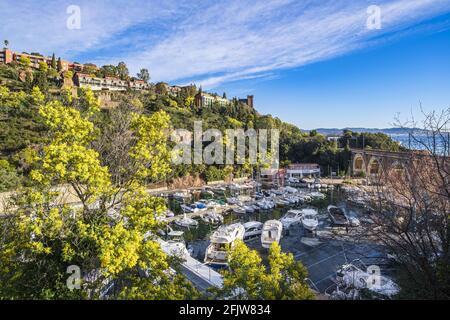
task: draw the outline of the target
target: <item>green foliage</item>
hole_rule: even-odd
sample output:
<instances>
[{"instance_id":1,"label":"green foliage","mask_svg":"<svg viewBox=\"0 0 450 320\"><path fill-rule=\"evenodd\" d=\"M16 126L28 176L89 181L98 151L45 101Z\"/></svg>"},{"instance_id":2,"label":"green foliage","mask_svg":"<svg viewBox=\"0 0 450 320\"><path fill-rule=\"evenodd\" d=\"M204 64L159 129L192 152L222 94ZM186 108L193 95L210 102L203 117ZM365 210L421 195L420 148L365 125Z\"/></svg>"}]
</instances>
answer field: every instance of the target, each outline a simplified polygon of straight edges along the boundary
<instances>
[{"instance_id":1,"label":"green foliage","mask_svg":"<svg viewBox=\"0 0 450 320\"><path fill-rule=\"evenodd\" d=\"M406 149L397 142L392 140L388 135L381 133L359 133L353 132L349 130L345 130L342 137L339 140L340 145L344 146L347 145L351 148L369 148L381 150L394 151L403 151Z\"/></svg>"},{"instance_id":2,"label":"green foliage","mask_svg":"<svg viewBox=\"0 0 450 320\"><path fill-rule=\"evenodd\" d=\"M55 55L53 52L51 64L52 69L56 70L57 68L57 64Z\"/></svg>"},{"instance_id":3,"label":"green foliage","mask_svg":"<svg viewBox=\"0 0 450 320\"><path fill-rule=\"evenodd\" d=\"M49 68L48 67L47 63L45 62L41 62L43 61L39 62L39 71L45 73L47 73Z\"/></svg>"},{"instance_id":4,"label":"green foliage","mask_svg":"<svg viewBox=\"0 0 450 320\"><path fill-rule=\"evenodd\" d=\"M124 80L128 80L129 78L129 71L125 63L120 61L117 67L117 75L120 79Z\"/></svg>"},{"instance_id":5,"label":"green foliage","mask_svg":"<svg viewBox=\"0 0 450 320\"><path fill-rule=\"evenodd\" d=\"M57 71L60 72L63 70L63 67L61 58L58 58L57 65Z\"/></svg>"},{"instance_id":6,"label":"green foliage","mask_svg":"<svg viewBox=\"0 0 450 320\"><path fill-rule=\"evenodd\" d=\"M98 102L88 89L79 100L66 98L66 106L59 101L45 102L44 97L36 87L32 96L33 102L39 106L39 113L47 129L49 138L31 158L33 169L30 175L34 184L16 193L10 215L0 221L0 228L3 232L0 244L0 296L4 299L96 299L109 281L113 281L115 286L110 298L135 299L184 299L196 297L198 292L180 275L172 274L171 267L177 269L177 263L163 252L154 236L163 225L158 218L165 209L164 201L147 194L141 179L163 175L168 169L166 144L167 134L164 130L170 118L164 113L156 113L151 116L133 115L132 129L136 138L135 145L128 151L138 164L138 177L128 177L130 182L119 189L110 178L110 171L119 170L102 165L101 155L91 146L98 133L93 122L99 112ZM66 286L67 266L78 265L86 276L81 279L82 289L72 291ZM75 197L82 206L57 205L70 194ZM12 99L7 90L1 89L1 98ZM64 186L68 186L71 192L66 192Z\"/></svg>"},{"instance_id":7,"label":"green foliage","mask_svg":"<svg viewBox=\"0 0 450 320\"><path fill-rule=\"evenodd\" d=\"M19 60L19 62L22 66L27 67L31 65L31 60L27 57L22 55Z\"/></svg>"},{"instance_id":8,"label":"green foliage","mask_svg":"<svg viewBox=\"0 0 450 320\"><path fill-rule=\"evenodd\" d=\"M239 299L250 300L298 300L313 299L314 296L305 281L307 275L307 271L301 263L295 261L292 254L281 253L281 249L277 243L273 243L269 250L268 263L267 267L263 265L262 260L257 251L249 249L244 243L239 241L233 248L229 249L229 270L223 271L224 281L223 289L217 291L218 297L235 297Z\"/></svg>"},{"instance_id":9,"label":"green foliage","mask_svg":"<svg viewBox=\"0 0 450 320\"><path fill-rule=\"evenodd\" d=\"M138 79L145 81L147 83L150 79L150 75L148 69L141 69L139 73L137 75Z\"/></svg>"},{"instance_id":10,"label":"green foliage","mask_svg":"<svg viewBox=\"0 0 450 320\"><path fill-rule=\"evenodd\" d=\"M20 176L17 173L14 167L6 160L1 160L0 158L0 192L3 192L17 189L20 186L21 180Z\"/></svg>"}]
</instances>

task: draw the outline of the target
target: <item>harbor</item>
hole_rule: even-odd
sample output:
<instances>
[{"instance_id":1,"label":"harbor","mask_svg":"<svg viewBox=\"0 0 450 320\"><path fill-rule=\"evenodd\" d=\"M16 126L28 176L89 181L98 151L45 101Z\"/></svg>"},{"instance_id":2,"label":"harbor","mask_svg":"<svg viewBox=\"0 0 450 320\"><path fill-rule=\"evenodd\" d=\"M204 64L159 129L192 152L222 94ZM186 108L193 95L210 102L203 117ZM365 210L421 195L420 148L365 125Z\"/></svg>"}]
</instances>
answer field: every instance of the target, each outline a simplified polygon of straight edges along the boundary
<instances>
[{"instance_id":1,"label":"harbor","mask_svg":"<svg viewBox=\"0 0 450 320\"><path fill-rule=\"evenodd\" d=\"M331 299L339 283L337 272L344 265L357 265L365 271L368 266L378 266L383 276L395 278L396 270L385 248L364 236L364 231L373 223L368 205L363 204L364 200L368 203L367 188L361 186L337 185L330 187L316 189L287 187L265 190L254 184L252 188L241 188L238 193L235 186L223 186L219 195L204 188L203 193L189 196L189 192L185 190L185 197L174 199L173 196L167 195L169 209L175 215L164 219L168 222L171 229L182 232L189 257L202 264L208 265L205 255L211 250L211 241L220 227L241 224L247 227L253 226L261 228L269 221L281 221L283 231L278 240L283 252L293 253L294 259L301 262L308 270L308 285L317 293ZM256 237L245 237L244 241L248 247L257 251L266 264L268 251L262 242L262 229ZM330 207L340 208L345 214L347 223L340 225L331 218ZM221 222L213 223L206 222L201 218L211 210L224 217ZM182 212L188 203L196 205L204 203L208 205L192 212ZM317 223L311 229L305 224L305 220L311 213ZM207 267L218 271L227 266L213 263ZM192 221L192 225L181 226L175 223L179 220ZM262 209L265 203L272 201L275 205L271 208ZM280 199L292 199L281 203ZM201 198L209 194L208 200ZM299 213L297 219L294 213Z\"/></svg>"}]
</instances>

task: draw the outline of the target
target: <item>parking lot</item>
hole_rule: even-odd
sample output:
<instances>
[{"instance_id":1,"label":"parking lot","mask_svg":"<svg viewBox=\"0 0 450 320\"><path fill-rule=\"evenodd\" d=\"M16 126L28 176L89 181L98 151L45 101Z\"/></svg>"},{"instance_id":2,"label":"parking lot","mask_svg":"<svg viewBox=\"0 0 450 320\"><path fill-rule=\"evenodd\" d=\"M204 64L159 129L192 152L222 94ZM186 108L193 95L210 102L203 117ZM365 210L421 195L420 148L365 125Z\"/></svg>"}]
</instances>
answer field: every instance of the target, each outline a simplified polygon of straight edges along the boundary
<instances>
[{"instance_id":1,"label":"parking lot","mask_svg":"<svg viewBox=\"0 0 450 320\"><path fill-rule=\"evenodd\" d=\"M290 229L288 234L281 239L280 244L283 251L292 253L297 261L301 261L308 271L310 283L313 288L322 293L333 284L337 269L344 264L360 259L365 266L376 265L380 267L382 272L389 271L386 256L381 247L372 243L367 242L355 241L352 233L358 232L352 229L348 235L344 229L333 228L327 220L326 215L321 215L319 229L315 235L306 231L300 226L295 226ZM261 248L259 241L248 243L248 246L259 251L264 260L267 256L267 250Z\"/></svg>"}]
</instances>

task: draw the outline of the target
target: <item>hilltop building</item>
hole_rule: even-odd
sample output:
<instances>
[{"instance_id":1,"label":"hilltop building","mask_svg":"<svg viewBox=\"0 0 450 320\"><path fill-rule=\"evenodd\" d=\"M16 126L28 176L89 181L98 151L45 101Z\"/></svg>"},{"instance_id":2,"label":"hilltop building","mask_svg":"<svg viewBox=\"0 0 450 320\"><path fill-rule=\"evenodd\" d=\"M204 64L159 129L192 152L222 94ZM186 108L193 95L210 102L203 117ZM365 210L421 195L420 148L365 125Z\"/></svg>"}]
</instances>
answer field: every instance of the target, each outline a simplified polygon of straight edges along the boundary
<instances>
[{"instance_id":1,"label":"hilltop building","mask_svg":"<svg viewBox=\"0 0 450 320\"><path fill-rule=\"evenodd\" d=\"M221 96L215 95L214 95L204 92L200 89L198 93L195 97L195 105L202 108L207 107L212 107L216 104L220 105L221 106L225 106L231 103L228 99L220 97Z\"/></svg>"},{"instance_id":2,"label":"hilltop building","mask_svg":"<svg viewBox=\"0 0 450 320\"><path fill-rule=\"evenodd\" d=\"M207 93L202 91L201 87L200 89L196 96L195 97L195 105L202 108L207 107L213 107L214 105L218 105L223 107L232 104L232 100L228 100L228 99L224 97L220 97L219 95ZM245 99L238 99L239 102L243 103L248 105L249 107L254 108L254 96L247 96L247 98Z\"/></svg>"},{"instance_id":3,"label":"hilltop building","mask_svg":"<svg viewBox=\"0 0 450 320\"><path fill-rule=\"evenodd\" d=\"M239 99L239 103L240 102L247 104L249 107L254 108L254 96L252 95L248 95L246 99Z\"/></svg>"}]
</instances>

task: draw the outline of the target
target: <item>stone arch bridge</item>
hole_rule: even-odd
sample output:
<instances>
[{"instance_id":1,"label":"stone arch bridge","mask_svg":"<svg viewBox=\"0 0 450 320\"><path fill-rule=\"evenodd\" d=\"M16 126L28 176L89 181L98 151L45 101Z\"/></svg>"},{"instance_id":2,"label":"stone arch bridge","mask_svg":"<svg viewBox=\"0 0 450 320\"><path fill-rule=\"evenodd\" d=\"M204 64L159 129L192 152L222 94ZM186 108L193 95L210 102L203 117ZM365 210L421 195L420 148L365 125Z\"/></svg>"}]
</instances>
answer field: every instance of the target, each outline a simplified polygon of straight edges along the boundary
<instances>
[{"instance_id":1,"label":"stone arch bridge","mask_svg":"<svg viewBox=\"0 0 450 320\"><path fill-rule=\"evenodd\" d=\"M406 163L408 162L411 157L411 152L394 152L378 150L368 149L351 149L351 171L353 175L364 174L367 176L372 176L380 174L383 171L385 171L391 168L403 168Z\"/></svg>"}]
</instances>

